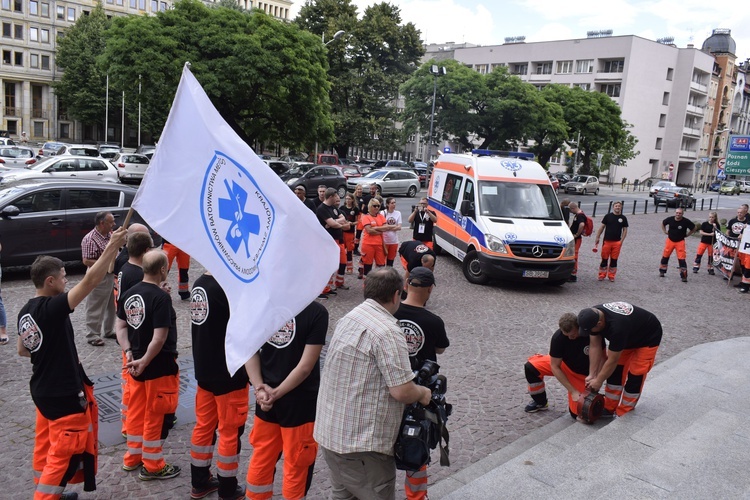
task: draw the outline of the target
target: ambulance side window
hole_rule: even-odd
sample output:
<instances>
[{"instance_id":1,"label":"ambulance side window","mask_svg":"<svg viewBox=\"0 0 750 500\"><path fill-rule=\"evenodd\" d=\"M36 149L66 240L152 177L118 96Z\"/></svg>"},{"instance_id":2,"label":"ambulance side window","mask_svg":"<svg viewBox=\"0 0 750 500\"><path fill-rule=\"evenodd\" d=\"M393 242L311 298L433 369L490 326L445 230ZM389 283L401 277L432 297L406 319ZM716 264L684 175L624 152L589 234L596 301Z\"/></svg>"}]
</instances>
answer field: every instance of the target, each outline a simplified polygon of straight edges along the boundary
<instances>
[{"instance_id":1,"label":"ambulance side window","mask_svg":"<svg viewBox=\"0 0 750 500\"><path fill-rule=\"evenodd\" d=\"M452 209L455 209L461 190L461 184L462 178L448 173L442 197L443 204Z\"/></svg>"}]
</instances>

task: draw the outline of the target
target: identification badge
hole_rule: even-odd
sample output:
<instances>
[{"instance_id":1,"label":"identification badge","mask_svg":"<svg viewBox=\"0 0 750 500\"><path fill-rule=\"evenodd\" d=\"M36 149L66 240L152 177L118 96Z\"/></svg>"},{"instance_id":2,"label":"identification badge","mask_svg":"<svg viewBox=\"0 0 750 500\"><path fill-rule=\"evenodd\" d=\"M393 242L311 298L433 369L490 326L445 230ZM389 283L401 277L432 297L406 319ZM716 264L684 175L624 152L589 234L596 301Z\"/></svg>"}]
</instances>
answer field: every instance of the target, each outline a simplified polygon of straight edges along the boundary
<instances>
[{"instance_id":1,"label":"identification badge","mask_svg":"<svg viewBox=\"0 0 750 500\"><path fill-rule=\"evenodd\" d=\"M418 227L418 233L425 233L425 225L424 223L420 223Z\"/></svg>"}]
</instances>

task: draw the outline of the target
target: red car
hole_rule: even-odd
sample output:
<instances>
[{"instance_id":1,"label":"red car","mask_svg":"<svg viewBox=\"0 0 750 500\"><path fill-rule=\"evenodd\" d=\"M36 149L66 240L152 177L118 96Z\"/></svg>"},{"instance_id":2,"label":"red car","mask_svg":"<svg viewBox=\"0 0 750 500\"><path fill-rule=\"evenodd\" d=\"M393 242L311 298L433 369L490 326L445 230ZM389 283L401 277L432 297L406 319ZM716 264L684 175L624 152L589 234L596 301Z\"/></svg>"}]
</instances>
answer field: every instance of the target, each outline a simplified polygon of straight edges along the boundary
<instances>
[{"instance_id":1,"label":"red car","mask_svg":"<svg viewBox=\"0 0 750 500\"><path fill-rule=\"evenodd\" d=\"M341 169L343 174L346 179L353 178L361 177L364 175L359 168L355 165L349 165L341 167Z\"/></svg>"}]
</instances>

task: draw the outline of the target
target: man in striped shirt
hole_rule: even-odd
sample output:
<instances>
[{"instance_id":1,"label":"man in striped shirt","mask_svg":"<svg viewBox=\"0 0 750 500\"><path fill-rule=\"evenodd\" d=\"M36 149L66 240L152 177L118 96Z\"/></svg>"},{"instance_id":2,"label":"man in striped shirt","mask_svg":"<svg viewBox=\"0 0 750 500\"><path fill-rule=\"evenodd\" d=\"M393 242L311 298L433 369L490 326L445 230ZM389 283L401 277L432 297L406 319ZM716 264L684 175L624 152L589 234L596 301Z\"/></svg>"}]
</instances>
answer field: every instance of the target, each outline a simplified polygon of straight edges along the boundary
<instances>
[{"instance_id":1,"label":"man in striped shirt","mask_svg":"<svg viewBox=\"0 0 750 500\"><path fill-rule=\"evenodd\" d=\"M102 333L105 338L115 338L114 326L115 316L114 291L114 275L108 272L97 286L88 296L86 304L86 327L87 331L86 338L89 344L95 346L103 346ZM99 259L108 243L115 224L114 216L111 212L101 211L95 215L95 227L83 237L81 243L83 264L90 268Z\"/></svg>"}]
</instances>

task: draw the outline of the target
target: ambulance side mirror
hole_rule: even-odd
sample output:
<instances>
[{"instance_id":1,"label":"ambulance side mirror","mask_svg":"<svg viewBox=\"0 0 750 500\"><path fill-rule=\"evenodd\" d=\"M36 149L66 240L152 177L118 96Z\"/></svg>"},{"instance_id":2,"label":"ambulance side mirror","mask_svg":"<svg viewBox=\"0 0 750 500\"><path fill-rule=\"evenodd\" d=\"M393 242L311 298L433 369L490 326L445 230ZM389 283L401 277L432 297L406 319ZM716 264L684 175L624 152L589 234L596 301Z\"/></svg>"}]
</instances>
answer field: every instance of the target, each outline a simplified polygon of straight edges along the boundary
<instances>
[{"instance_id":1,"label":"ambulance side mirror","mask_svg":"<svg viewBox=\"0 0 750 500\"><path fill-rule=\"evenodd\" d=\"M466 216L470 217L475 218L475 211L474 202L469 200L462 200L460 207L460 212L462 216Z\"/></svg>"}]
</instances>

